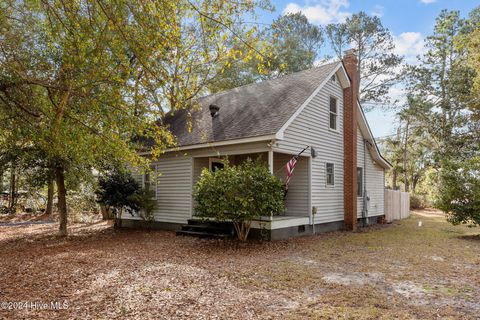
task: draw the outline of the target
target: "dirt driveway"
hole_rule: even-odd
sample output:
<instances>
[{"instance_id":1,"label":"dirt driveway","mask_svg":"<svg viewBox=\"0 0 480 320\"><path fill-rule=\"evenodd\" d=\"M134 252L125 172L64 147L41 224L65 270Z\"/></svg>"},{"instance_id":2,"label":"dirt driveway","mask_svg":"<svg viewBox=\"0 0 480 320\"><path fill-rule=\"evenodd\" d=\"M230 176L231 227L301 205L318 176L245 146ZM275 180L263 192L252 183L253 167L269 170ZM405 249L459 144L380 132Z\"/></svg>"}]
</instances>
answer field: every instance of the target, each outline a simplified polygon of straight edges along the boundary
<instances>
[{"instance_id":1,"label":"dirt driveway","mask_svg":"<svg viewBox=\"0 0 480 320\"><path fill-rule=\"evenodd\" d=\"M63 239L55 237L56 225L42 224L0 227L0 319L168 319L172 318L215 319L393 319L476 319L480 313L480 244L479 229L450 226L440 214L425 211L391 225L371 227L355 233L338 232L277 242L240 244L233 241L202 240L178 237L169 232L153 231L112 230L107 223L71 226L72 236Z\"/></svg>"}]
</instances>

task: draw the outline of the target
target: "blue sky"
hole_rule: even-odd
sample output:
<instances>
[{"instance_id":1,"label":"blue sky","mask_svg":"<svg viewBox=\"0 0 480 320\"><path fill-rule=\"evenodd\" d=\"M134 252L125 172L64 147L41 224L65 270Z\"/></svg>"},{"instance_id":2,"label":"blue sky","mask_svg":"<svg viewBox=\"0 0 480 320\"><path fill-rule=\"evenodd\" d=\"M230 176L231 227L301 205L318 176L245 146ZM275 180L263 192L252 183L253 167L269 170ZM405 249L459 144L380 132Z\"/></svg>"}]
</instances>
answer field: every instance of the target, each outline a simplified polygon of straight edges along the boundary
<instances>
[{"instance_id":1,"label":"blue sky","mask_svg":"<svg viewBox=\"0 0 480 320\"><path fill-rule=\"evenodd\" d=\"M462 16L466 16L474 8L480 4L478 1L458 0L390 0L386 1L362 0L283 0L277 1L271 0L276 9L274 13L264 12L260 13L259 18L260 22L269 23L283 13L302 11L313 24L322 25L341 21L351 14L359 11L363 11L380 17L384 26L392 32L395 41L397 53L404 56L406 61L410 63L415 63L417 55L423 52L423 39L432 32L436 17L442 9L459 10ZM395 117L395 112L387 112L373 111L366 114L375 137L381 137L393 133ZM393 88L391 95L399 98L403 96L400 88Z\"/></svg>"}]
</instances>

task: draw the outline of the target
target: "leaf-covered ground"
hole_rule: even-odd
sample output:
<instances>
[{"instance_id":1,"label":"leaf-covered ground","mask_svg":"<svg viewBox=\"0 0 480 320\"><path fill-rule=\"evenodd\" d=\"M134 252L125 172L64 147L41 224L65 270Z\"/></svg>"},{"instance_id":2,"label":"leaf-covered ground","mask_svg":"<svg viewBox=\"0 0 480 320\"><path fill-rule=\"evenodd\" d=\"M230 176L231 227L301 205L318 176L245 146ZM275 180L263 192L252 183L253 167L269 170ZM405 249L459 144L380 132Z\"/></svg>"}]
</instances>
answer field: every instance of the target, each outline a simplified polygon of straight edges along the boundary
<instances>
[{"instance_id":1,"label":"leaf-covered ground","mask_svg":"<svg viewBox=\"0 0 480 320\"><path fill-rule=\"evenodd\" d=\"M288 241L240 244L234 241L201 240L185 237L177 237L171 232L154 231L114 230L106 223L71 226L71 235L67 240L55 237L56 224L0 227L0 302L29 302L22 310L7 310L12 304L0 306L0 319L184 319L188 318L201 319L393 319L476 319L480 313L480 243L479 230L449 225L441 215L423 210L406 220L389 225L371 227L357 232L338 232L293 239ZM63 309L52 310L50 302L60 302Z\"/></svg>"}]
</instances>

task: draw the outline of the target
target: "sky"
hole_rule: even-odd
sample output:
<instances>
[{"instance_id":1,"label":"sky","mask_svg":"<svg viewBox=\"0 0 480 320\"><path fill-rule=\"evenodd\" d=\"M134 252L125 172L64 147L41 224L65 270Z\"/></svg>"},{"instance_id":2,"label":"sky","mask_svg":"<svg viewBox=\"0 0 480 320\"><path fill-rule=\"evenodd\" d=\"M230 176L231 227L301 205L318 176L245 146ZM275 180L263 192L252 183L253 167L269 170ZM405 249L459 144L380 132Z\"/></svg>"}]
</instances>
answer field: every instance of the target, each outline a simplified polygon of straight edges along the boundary
<instances>
[{"instance_id":1,"label":"sky","mask_svg":"<svg viewBox=\"0 0 480 320\"><path fill-rule=\"evenodd\" d=\"M323 25L340 22L353 13L363 11L380 17L383 25L391 31L396 47L396 53L403 56L405 61L412 64L417 62L416 56L424 51L424 38L432 32L435 23L435 19L442 9L457 10L465 17L471 10L480 5L480 1L462 0L390 0L384 1L374 0L270 0L275 8L275 12L259 12L259 20L263 23L270 23L281 14L292 12L303 12L312 24ZM372 111L366 114L369 123L375 137L384 137L392 134L394 129L395 111ZM390 95L395 98L402 99L403 95L401 88L392 88Z\"/></svg>"}]
</instances>

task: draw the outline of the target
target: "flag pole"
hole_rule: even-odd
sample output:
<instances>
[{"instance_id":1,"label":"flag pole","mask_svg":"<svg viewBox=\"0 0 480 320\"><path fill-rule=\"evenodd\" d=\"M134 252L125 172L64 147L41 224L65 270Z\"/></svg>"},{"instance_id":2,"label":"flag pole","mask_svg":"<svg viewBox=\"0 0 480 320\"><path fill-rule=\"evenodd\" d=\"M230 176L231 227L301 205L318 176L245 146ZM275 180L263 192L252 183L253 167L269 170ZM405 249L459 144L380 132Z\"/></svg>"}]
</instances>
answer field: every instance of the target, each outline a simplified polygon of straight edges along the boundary
<instances>
[{"instance_id":1,"label":"flag pole","mask_svg":"<svg viewBox=\"0 0 480 320\"><path fill-rule=\"evenodd\" d=\"M299 154L298 153L296 157L298 158L301 154L309 148L311 147L307 145Z\"/></svg>"},{"instance_id":2,"label":"flag pole","mask_svg":"<svg viewBox=\"0 0 480 320\"><path fill-rule=\"evenodd\" d=\"M296 155L293 157L297 158L304 152L309 148L310 148L310 146L306 146L305 148ZM286 165L286 164L284 165L280 168L275 171L274 174L275 174L281 171Z\"/></svg>"}]
</instances>

